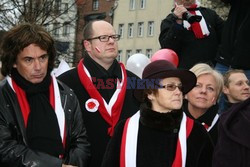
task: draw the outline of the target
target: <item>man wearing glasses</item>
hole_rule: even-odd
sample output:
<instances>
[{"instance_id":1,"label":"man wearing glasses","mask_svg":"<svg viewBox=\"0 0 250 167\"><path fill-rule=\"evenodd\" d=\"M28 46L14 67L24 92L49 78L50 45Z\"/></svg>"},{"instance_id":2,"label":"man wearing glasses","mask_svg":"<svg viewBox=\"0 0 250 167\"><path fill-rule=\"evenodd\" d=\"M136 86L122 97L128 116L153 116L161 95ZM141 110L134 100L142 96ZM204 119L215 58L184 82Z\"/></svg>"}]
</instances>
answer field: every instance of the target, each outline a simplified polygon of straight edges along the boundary
<instances>
[{"instance_id":1,"label":"man wearing glasses","mask_svg":"<svg viewBox=\"0 0 250 167\"><path fill-rule=\"evenodd\" d=\"M139 104L133 96L133 89L128 89L127 79L133 78L138 79L134 74L126 70L122 63L117 62L116 58L118 54L118 41L120 37L115 31L112 25L105 21L99 20L89 22L85 27L83 34L84 39L83 43L86 53L85 57L79 63L77 67L59 76L59 79L64 82L73 89L77 96L83 113L83 117L91 145L92 145L91 153L92 153L91 167L100 167L107 143L113 134L115 126L119 120L132 116L135 112L139 110Z\"/></svg>"}]
</instances>

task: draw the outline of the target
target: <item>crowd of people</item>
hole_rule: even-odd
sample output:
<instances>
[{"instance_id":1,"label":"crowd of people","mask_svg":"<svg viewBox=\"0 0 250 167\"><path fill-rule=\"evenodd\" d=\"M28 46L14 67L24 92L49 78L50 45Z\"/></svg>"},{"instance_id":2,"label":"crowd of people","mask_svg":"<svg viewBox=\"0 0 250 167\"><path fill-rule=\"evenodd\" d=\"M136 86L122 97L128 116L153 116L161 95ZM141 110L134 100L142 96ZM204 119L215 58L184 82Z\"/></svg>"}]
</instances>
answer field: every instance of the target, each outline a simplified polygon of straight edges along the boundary
<instances>
[{"instance_id":1,"label":"crowd of people","mask_svg":"<svg viewBox=\"0 0 250 167\"><path fill-rule=\"evenodd\" d=\"M52 73L56 57L55 41L45 29L35 24L23 23L14 27L5 34L1 44L1 72L4 78L0 83L0 167L16 167L20 166L33 167L168 167L246 167L250 166L249 121L250 117L249 112L250 108L249 63L248 58L250 42L247 31L250 23L249 9L250 3L246 0L221 0L231 5L230 12L225 22L213 10L202 7L197 0L175 0L175 5L173 9L162 22L159 40L161 47L174 50L180 58L178 67L171 62L164 60L156 60L149 63L143 70L142 78L127 70L123 64L117 61L119 36L111 24L103 20L94 20L87 23L83 31L83 38L84 56L76 67L56 77ZM129 84L131 77L134 82Z\"/></svg>"}]
</instances>

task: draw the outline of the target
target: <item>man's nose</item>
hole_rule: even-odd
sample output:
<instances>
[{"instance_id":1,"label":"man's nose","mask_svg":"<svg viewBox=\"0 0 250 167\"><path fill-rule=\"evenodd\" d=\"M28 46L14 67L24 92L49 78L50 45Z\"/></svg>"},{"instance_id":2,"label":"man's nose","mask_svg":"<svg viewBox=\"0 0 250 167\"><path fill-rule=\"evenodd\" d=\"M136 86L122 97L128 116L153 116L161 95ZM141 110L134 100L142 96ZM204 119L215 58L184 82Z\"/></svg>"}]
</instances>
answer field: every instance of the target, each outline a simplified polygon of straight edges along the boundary
<instances>
[{"instance_id":1,"label":"man's nose","mask_svg":"<svg viewBox=\"0 0 250 167\"><path fill-rule=\"evenodd\" d=\"M40 63L39 59L35 59L34 62L34 67L37 71L38 70L41 68L41 61Z\"/></svg>"},{"instance_id":2,"label":"man's nose","mask_svg":"<svg viewBox=\"0 0 250 167\"><path fill-rule=\"evenodd\" d=\"M250 88L249 83L244 83L244 88L250 89L248 88Z\"/></svg>"}]
</instances>

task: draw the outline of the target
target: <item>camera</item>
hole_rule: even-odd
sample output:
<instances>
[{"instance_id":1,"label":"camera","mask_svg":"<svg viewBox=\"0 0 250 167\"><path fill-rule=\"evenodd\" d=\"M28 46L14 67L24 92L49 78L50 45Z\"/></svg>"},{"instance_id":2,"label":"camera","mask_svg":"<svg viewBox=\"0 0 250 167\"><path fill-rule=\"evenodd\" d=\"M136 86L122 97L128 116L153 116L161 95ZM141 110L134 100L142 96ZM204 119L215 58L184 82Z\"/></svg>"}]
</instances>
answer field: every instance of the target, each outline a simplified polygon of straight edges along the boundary
<instances>
[{"instance_id":1,"label":"camera","mask_svg":"<svg viewBox=\"0 0 250 167\"><path fill-rule=\"evenodd\" d=\"M187 21L191 24L195 22L200 22L202 18L202 16L196 15L194 15L187 11L188 12L183 13L182 18L182 19Z\"/></svg>"}]
</instances>

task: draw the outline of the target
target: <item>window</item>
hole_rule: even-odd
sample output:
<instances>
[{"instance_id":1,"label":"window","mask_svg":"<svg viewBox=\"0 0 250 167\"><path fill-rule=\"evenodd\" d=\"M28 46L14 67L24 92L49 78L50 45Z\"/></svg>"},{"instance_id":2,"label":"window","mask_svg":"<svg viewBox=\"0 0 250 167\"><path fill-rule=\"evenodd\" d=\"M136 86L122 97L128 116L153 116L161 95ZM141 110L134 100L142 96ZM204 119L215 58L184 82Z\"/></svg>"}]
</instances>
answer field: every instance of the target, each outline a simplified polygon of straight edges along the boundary
<instances>
[{"instance_id":1,"label":"window","mask_svg":"<svg viewBox=\"0 0 250 167\"><path fill-rule=\"evenodd\" d=\"M47 32L51 31L50 30L49 27L49 24L45 24L44 27Z\"/></svg>"},{"instance_id":2,"label":"window","mask_svg":"<svg viewBox=\"0 0 250 167\"><path fill-rule=\"evenodd\" d=\"M59 33L60 23L54 23L53 26L53 34L55 37L59 37Z\"/></svg>"},{"instance_id":3,"label":"window","mask_svg":"<svg viewBox=\"0 0 250 167\"><path fill-rule=\"evenodd\" d=\"M99 0L93 0L93 7L92 5L93 10L98 10L99 8Z\"/></svg>"},{"instance_id":4,"label":"window","mask_svg":"<svg viewBox=\"0 0 250 167\"><path fill-rule=\"evenodd\" d=\"M146 56L149 58L153 57L152 56L152 49L146 49Z\"/></svg>"},{"instance_id":5,"label":"window","mask_svg":"<svg viewBox=\"0 0 250 167\"><path fill-rule=\"evenodd\" d=\"M142 53L142 49L136 49L136 53Z\"/></svg>"},{"instance_id":6,"label":"window","mask_svg":"<svg viewBox=\"0 0 250 167\"><path fill-rule=\"evenodd\" d=\"M123 38L124 26L124 24L119 24L118 29L118 34L119 34L121 38Z\"/></svg>"},{"instance_id":7,"label":"window","mask_svg":"<svg viewBox=\"0 0 250 167\"><path fill-rule=\"evenodd\" d=\"M52 7L51 4L47 3L48 4L44 4L44 15L46 15L51 12L51 9L54 9L56 13L57 12L59 11L56 11L56 3L55 6Z\"/></svg>"},{"instance_id":8,"label":"window","mask_svg":"<svg viewBox=\"0 0 250 167\"><path fill-rule=\"evenodd\" d=\"M153 21L149 21L148 24L148 36L153 36L154 34L154 22Z\"/></svg>"},{"instance_id":9,"label":"window","mask_svg":"<svg viewBox=\"0 0 250 167\"><path fill-rule=\"evenodd\" d=\"M146 0L140 0L140 9L144 9L146 4Z\"/></svg>"},{"instance_id":10,"label":"window","mask_svg":"<svg viewBox=\"0 0 250 167\"><path fill-rule=\"evenodd\" d=\"M63 25L63 36L69 36L70 32L70 26L69 22L65 22Z\"/></svg>"},{"instance_id":11,"label":"window","mask_svg":"<svg viewBox=\"0 0 250 167\"><path fill-rule=\"evenodd\" d=\"M139 22L138 25L138 37L143 37L144 23L143 22Z\"/></svg>"},{"instance_id":12,"label":"window","mask_svg":"<svg viewBox=\"0 0 250 167\"><path fill-rule=\"evenodd\" d=\"M68 7L68 3L62 3L62 7L60 8L64 11L61 12L68 13L69 8Z\"/></svg>"},{"instance_id":13,"label":"window","mask_svg":"<svg viewBox=\"0 0 250 167\"><path fill-rule=\"evenodd\" d=\"M60 12L61 8L61 0L55 0L55 12L58 14Z\"/></svg>"},{"instance_id":14,"label":"window","mask_svg":"<svg viewBox=\"0 0 250 167\"><path fill-rule=\"evenodd\" d=\"M130 0L129 8L130 10L134 10L135 8L135 0Z\"/></svg>"},{"instance_id":15,"label":"window","mask_svg":"<svg viewBox=\"0 0 250 167\"><path fill-rule=\"evenodd\" d=\"M133 23L129 23L128 26L128 37L131 38L133 37L133 30L134 24Z\"/></svg>"},{"instance_id":16,"label":"window","mask_svg":"<svg viewBox=\"0 0 250 167\"><path fill-rule=\"evenodd\" d=\"M122 50L118 50L118 52L117 61L120 62L122 57Z\"/></svg>"},{"instance_id":17,"label":"window","mask_svg":"<svg viewBox=\"0 0 250 167\"><path fill-rule=\"evenodd\" d=\"M128 50L127 49L126 54L127 60L132 54L132 50Z\"/></svg>"}]
</instances>

